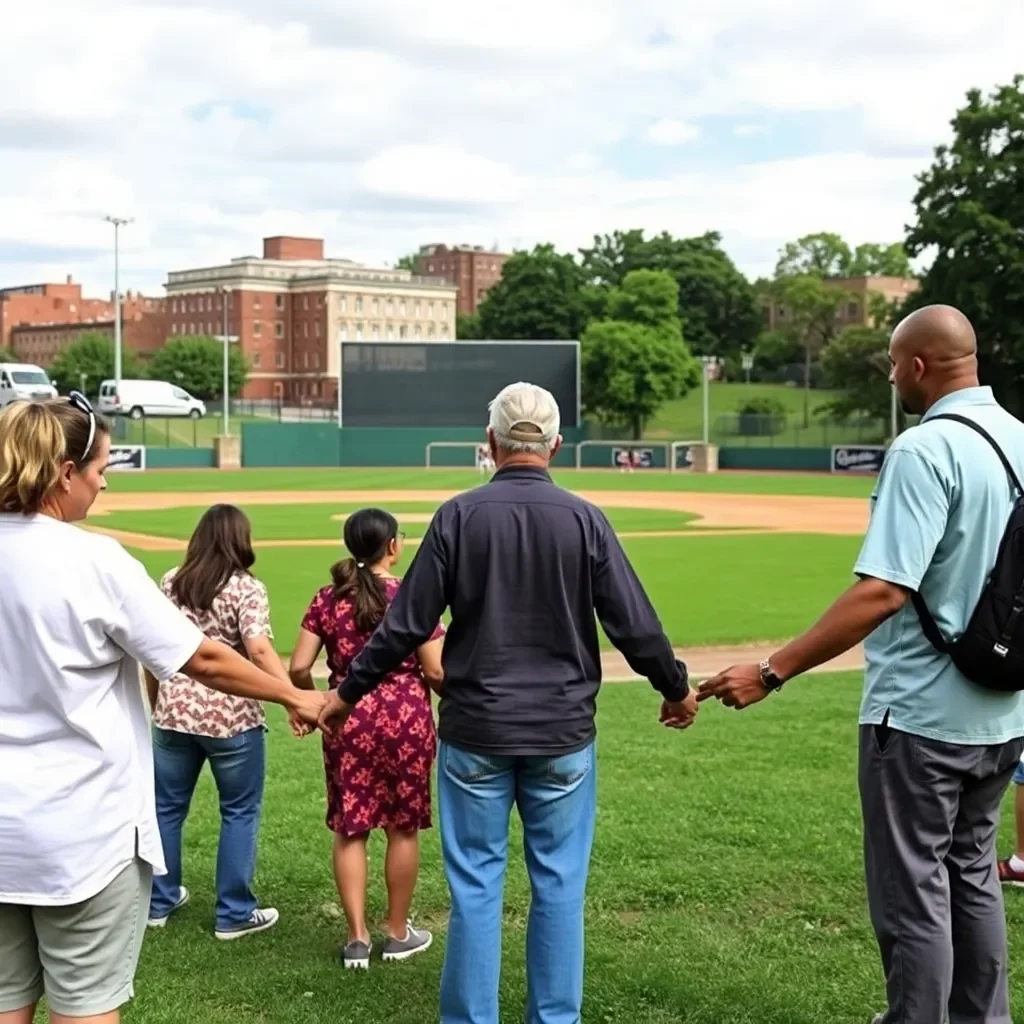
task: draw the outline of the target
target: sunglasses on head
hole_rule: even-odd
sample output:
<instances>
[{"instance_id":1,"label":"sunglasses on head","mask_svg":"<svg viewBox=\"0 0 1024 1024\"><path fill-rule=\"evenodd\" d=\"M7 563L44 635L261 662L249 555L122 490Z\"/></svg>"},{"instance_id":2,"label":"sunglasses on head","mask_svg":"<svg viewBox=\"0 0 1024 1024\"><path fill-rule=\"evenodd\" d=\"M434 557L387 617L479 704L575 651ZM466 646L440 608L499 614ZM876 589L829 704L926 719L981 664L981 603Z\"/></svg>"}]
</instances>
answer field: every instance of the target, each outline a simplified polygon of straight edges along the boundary
<instances>
[{"instance_id":1,"label":"sunglasses on head","mask_svg":"<svg viewBox=\"0 0 1024 1024\"><path fill-rule=\"evenodd\" d=\"M92 449L96 432L96 417L92 405L81 391L71 390L68 396L69 405L87 415L89 419L89 430L87 443L81 457L83 460L87 459Z\"/></svg>"}]
</instances>

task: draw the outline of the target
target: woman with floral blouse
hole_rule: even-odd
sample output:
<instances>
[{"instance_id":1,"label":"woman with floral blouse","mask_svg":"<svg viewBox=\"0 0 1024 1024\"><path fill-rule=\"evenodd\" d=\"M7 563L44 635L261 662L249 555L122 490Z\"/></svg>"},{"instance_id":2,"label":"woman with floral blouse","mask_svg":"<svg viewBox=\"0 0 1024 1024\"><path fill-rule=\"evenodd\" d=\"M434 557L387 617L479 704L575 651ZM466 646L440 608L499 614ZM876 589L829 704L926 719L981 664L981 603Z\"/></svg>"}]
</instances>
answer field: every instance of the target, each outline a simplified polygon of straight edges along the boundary
<instances>
[{"instance_id":1,"label":"woman with floral blouse","mask_svg":"<svg viewBox=\"0 0 1024 1024\"><path fill-rule=\"evenodd\" d=\"M278 923L278 910L260 907L252 890L265 775L265 717L260 702L219 693L181 673L159 683L146 673L153 713L157 814L168 874L154 878L149 927L164 927L171 915L188 903L189 891L182 884L181 833L203 764L209 763L219 795L221 822L216 871L216 939L227 941L266 930ZM288 679L283 664L273 648L268 596L265 586L249 572L254 563L250 524L244 513L233 505L217 504L203 514L190 541L183 564L162 577L161 590L207 636L231 646L269 674Z\"/></svg>"}]
</instances>

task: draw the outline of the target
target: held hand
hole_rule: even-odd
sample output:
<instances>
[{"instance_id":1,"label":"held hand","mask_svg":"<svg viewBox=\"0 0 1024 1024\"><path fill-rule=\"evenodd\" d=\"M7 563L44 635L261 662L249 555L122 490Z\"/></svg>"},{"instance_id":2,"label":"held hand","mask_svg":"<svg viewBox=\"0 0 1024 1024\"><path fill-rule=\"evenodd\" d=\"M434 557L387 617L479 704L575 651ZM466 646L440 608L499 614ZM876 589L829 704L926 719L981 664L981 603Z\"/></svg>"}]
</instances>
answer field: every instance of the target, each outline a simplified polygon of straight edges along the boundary
<instances>
[{"instance_id":1,"label":"held hand","mask_svg":"<svg viewBox=\"0 0 1024 1024\"><path fill-rule=\"evenodd\" d=\"M326 732L342 727L354 709L354 705L347 704L339 695L337 690L332 690L327 697L319 716L318 724L320 729Z\"/></svg>"},{"instance_id":2,"label":"held hand","mask_svg":"<svg viewBox=\"0 0 1024 1024\"><path fill-rule=\"evenodd\" d=\"M678 729L683 729L692 725L699 710L697 692L691 688L684 699L680 701L663 701L661 708L659 719L665 726Z\"/></svg>"},{"instance_id":3,"label":"held hand","mask_svg":"<svg viewBox=\"0 0 1024 1024\"><path fill-rule=\"evenodd\" d=\"M314 731L314 727L306 722L293 711L289 713L289 726L293 735L297 738L302 738Z\"/></svg>"},{"instance_id":4,"label":"held hand","mask_svg":"<svg viewBox=\"0 0 1024 1024\"><path fill-rule=\"evenodd\" d=\"M739 710L766 699L770 691L763 685L759 666L754 664L731 666L716 676L700 684L698 696L699 701L715 698L728 707Z\"/></svg>"},{"instance_id":5,"label":"held hand","mask_svg":"<svg viewBox=\"0 0 1024 1024\"><path fill-rule=\"evenodd\" d=\"M317 690L296 690L293 696L294 704L291 709L289 715L290 722L296 721L310 727L315 727L327 698L324 692ZM293 733L295 728L293 724Z\"/></svg>"}]
</instances>

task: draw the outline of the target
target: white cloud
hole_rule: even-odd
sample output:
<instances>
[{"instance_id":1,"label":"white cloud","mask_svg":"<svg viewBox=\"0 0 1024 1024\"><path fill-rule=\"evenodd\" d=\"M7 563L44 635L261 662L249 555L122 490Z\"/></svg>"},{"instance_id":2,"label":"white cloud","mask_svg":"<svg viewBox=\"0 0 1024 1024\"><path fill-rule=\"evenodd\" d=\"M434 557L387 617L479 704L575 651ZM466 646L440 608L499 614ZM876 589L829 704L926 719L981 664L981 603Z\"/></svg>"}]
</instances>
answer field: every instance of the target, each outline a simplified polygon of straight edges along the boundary
<instances>
[{"instance_id":1,"label":"white cloud","mask_svg":"<svg viewBox=\"0 0 1024 1024\"><path fill-rule=\"evenodd\" d=\"M648 136L651 141L657 144L667 146L677 146L695 139L699 134L699 130L695 125L672 119L662 119L653 123L648 129Z\"/></svg>"},{"instance_id":2,"label":"white cloud","mask_svg":"<svg viewBox=\"0 0 1024 1024\"><path fill-rule=\"evenodd\" d=\"M167 271L259 251L261 234L296 232L325 236L331 253L383 263L434 239L526 246L543 239L574 249L597 233L636 226L682 233L719 229L736 260L751 275L770 267L782 242L806 230L840 230L852 241L898 239L909 216L915 173L925 166L968 88L1007 82L1018 68L1024 6L1015 0L974 0L953 19L935 18L932 0L792 1L784 7L752 0L495 0L482 7L474 0L379 0L375 5L319 0L189 0L173 6L158 0L45 0L6 11L0 79L0 285L77 275L97 294L109 290L111 230L100 217L110 211L137 218L122 234L125 282L157 291ZM757 136L777 158L751 164L735 140Z\"/></svg>"}]
</instances>

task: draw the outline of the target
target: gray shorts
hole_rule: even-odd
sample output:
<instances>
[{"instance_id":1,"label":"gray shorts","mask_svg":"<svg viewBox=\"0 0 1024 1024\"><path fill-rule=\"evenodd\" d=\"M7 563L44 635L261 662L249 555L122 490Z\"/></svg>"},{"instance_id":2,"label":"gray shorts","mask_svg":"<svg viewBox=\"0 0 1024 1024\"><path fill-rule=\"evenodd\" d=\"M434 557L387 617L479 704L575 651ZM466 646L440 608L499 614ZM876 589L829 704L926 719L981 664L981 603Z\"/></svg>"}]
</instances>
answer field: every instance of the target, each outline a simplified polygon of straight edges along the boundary
<instances>
[{"instance_id":1,"label":"gray shorts","mask_svg":"<svg viewBox=\"0 0 1024 1024\"><path fill-rule=\"evenodd\" d=\"M77 905L49 907L0 904L0 1014L35 1005L45 993L51 1011L65 1016L76 1017L99 1015L116 1010L132 997L134 977L148 917L152 878L152 867L136 859L97 895Z\"/></svg>"}]
</instances>

